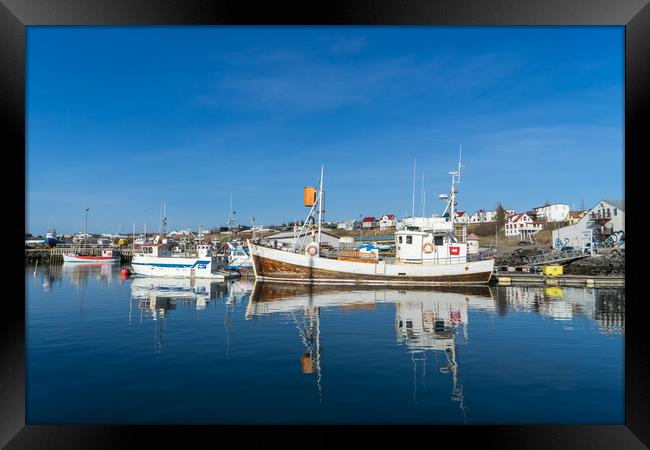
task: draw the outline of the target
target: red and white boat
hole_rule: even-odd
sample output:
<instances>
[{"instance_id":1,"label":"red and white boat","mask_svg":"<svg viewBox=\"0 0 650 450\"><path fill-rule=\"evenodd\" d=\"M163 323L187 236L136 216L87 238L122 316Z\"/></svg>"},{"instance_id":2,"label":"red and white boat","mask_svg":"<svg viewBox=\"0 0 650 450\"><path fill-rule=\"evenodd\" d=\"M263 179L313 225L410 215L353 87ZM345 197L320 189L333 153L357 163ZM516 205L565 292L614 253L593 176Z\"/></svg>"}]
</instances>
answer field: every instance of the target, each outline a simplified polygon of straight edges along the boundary
<instances>
[{"instance_id":1,"label":"red and white boat","mask_svg":"<svg viewBox=\"0 0 650 450\"><path fill-rule=\"evenodd\" d=\"M70 262L111 263L120 261L119 255L115 254L112 249L106 249L102 251L102 255L82 255L75 253L64 253L63 256L64 262Z\"/></svg>"}]
</instances>

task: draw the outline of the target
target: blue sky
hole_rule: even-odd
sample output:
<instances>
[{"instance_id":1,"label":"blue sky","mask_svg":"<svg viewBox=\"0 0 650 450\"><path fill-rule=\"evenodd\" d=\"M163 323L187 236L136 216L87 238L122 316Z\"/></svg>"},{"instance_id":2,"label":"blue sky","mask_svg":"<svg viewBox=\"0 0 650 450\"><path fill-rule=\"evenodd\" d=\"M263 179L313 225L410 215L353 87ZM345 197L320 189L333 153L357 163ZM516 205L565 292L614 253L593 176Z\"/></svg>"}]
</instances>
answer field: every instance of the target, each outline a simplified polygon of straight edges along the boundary
<instances>
[{"instance_id":1,"label":"blue sky","mask_svg":"<svg viewBox=\"0 0 650 450\"><path fill-rule=\"evenodd\" d=\"M249 225L253 214L258 224L277 224L306 216L301 188L317 183L321 164L325 165L326 221L394 213L399 217L411 213L413 162L416 158L416 213L420 213L421 180L424 171L427 215L445 208L436 195L449 191L449 171L457 165L459 144L463 146L463 175L457 206L462 210L492 209L499 200L508 208L524 211L547 201L590 207L602 198L624 198L624 29L620 27L27 27L27 231L39 235L55 224L59 232L75 232L83 229L84 209L89 207L89 232L131 232L135 220L137 231L158 229L161 202L166 201L169 229L222 226L227 220L231 192L238 223Z\"/></svg>"}]
</instances>

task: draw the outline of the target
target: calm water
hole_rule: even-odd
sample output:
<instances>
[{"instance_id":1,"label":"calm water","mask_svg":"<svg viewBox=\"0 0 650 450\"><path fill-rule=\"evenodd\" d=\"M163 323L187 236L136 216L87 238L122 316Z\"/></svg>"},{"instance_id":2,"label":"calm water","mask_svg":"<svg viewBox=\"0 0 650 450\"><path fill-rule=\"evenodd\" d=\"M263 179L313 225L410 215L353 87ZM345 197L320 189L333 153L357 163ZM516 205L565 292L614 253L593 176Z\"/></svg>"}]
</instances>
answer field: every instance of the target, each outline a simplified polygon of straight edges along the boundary
<instances>
[{"instance_id":1,"label":"calm water","mask_svg":"<svg viewBox=\"0 0 650 450\"><path fill-rule=\"evenodd\" d=\"M624 423L624 289L513 287L458 289L344 289L261 284L246 280L223 284L198 281L152 278L120 279L120 266L71 264L26 269L27 315L27 423L49 423L417 423L486 424L509 423Z\"/></svg>"}]
</instances>

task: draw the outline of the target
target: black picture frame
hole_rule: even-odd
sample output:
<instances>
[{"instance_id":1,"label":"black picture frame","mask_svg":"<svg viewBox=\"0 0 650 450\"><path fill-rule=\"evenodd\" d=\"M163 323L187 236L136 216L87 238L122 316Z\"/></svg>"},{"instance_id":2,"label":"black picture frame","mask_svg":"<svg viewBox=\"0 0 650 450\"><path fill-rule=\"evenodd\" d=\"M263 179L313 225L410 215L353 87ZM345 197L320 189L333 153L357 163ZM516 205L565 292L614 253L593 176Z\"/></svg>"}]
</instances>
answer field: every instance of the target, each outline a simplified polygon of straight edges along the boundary
<instances>
[{"instance_id":1,"label":"black picture frame","mask_svg":"<svg viewBox=\"0 0 650 450\"><path fill-rule=\"evenodd\" d=\"M477 0L413 1L336 0L290 4L270 2L255 4L231 1L116 0L0 0L0 93L5 149L15 157L19 170L5 162L4 192L13 193L19 183L27 184L19 169L25 174L25 27L31 25L135 25L220 24L385 25L618 25L625 27L625 195L632 198L627 204L634 217L644 180L641 156L649 147L647 119L650 79L650 6L646 0L591 1L567 0L534 1L530 0L482 1ZM5 316L1 329L0 444L9 448L95 448L134 447L139 444L190 447L199 446L202 438L214 446L225 441L225 433L247 445L267 445L273 439L285 445L306 447L341 445L341 435L360 430L365 439L382 442L389 438L404 441L404 427L255 427L185 426L89 426L25 425L25 306L18 295L5 298ZM408 427L409 442L415 433L436 446L445 441L456 444L471 438L490 448L646 448L650 443L650 397L648 389L650 353L645 344L648 327L643 322L644 299L635 288L642 272L640 221L626 223L627 259L626 288L630 294L625 313L625 425L511 426L455 426ZM12 224L25 230L25 222L12 216ZM19 196L13 196L25 218L25 206ZM17 281L23 277L14 261ZM16 254L21 243L16 239Z\"/></svg>"}]
</instances>

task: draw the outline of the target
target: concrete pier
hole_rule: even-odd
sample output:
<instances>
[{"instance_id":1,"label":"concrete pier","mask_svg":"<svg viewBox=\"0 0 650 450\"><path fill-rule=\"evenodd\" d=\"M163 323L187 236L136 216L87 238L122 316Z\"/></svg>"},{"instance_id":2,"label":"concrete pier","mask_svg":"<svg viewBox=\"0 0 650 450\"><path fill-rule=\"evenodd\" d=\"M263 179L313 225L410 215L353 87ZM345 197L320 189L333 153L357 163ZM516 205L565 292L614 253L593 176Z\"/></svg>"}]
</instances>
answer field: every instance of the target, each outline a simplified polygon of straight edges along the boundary
<instances>
[{"instance_id":1,"label":"concrete pier","mask_svg":"<svg viewBox=\"0 0 650 450\"><path fill-rule=\"evenodd\" d=\"M111 247L93 246L89 246L85 248L75 248L68 246L58 246L51 248L45 248L25 249L25 258L27 262L41 261L42 262L63 262L63 254L69 252L77 251L83 255L87 255L100 256L103 251ZM115 254L119 255L122 262L126 262L131 261L133 254L133 248L112 248Z\"/></svg>"},{"instance_id":2,"label":"concrete pier","mask_svg":"<svg viewBox=\"0 0 650 450\"><path fill-rule=\"evenodd\" d=\"M575 286L598 287L616 287L625 286L625 275L606 276L578 275L546 276L541 274L514 272L507 272L494 274L490 280L491 284L506 285L535 284L539 284L551 286Z\"/></svg>"}]
</instances>

